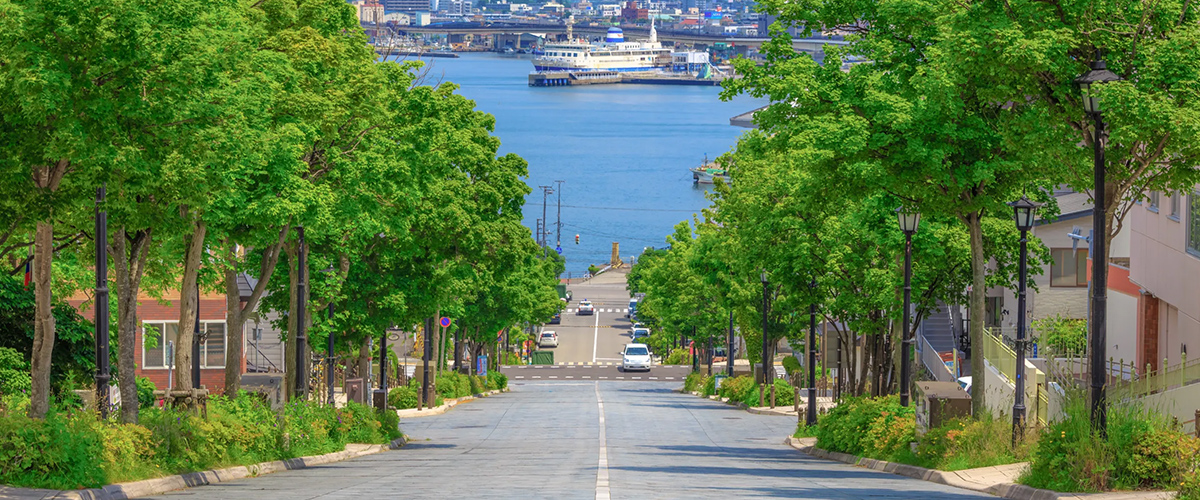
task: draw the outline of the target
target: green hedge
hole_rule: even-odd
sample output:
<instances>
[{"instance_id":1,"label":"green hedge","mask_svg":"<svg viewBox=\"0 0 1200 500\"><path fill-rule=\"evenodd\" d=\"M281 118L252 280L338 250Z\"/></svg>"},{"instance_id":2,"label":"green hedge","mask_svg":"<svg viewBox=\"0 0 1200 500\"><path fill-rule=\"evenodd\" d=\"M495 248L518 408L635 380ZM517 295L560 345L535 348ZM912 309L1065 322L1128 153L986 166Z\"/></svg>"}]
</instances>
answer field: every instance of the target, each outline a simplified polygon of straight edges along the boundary
<instances>
[{"instance_id":1,"label":"green hedge","mask_svg":"<svg viewBox=\"0 0 1200 500\"><path fill-rule=\"evenodd\" d=\"M395 412L377 412L368 407L354 403L337 409L308 402L292 402L278 416L259 399L243 393L232 399L216 395L208 401L208 419L185 412L150 408L139 411L140 425L102 422L91 412L50 411L45 420L30 419L13 407L0 408L0 483L20 487L63 489L87 488L166 475L341 451L350 443L384 443L401 436Z\"/></svg>"},{"instance_id":2,"label":"green hedge","mask_svg":"<svg viewBox=\"0 0 1200 500\"><path fill-rule=\"evenodd\" d=\"M908 443L915 441L915 416L913 408L900 406L898 395L874 398L853 397L845 399L821 419L816 433L818 439L817 446L826 450L903 463L917 463Z\"/></svg>"}]
</instances>

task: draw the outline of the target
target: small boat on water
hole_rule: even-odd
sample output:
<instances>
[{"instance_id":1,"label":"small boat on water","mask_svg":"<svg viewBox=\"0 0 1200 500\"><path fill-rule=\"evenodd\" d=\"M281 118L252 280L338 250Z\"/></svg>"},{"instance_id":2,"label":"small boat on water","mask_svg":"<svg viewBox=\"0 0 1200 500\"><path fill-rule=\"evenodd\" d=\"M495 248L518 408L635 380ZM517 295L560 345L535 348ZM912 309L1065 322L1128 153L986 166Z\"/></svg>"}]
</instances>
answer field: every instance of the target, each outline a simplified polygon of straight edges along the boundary
<instances>
[{"instance_id":1,"label":"small boat on water","mask_svg":"<svg viewBox=\"0 0 1200 500\"><path fill-rule=\"evenodd\" d=\"M730 179L728 172L722 168L716 167L715 163L689 169L693 174L694 182L700 184L714 184L714 179L721 178L724 182L729 183Z\"/></svg>"}]
</instances>

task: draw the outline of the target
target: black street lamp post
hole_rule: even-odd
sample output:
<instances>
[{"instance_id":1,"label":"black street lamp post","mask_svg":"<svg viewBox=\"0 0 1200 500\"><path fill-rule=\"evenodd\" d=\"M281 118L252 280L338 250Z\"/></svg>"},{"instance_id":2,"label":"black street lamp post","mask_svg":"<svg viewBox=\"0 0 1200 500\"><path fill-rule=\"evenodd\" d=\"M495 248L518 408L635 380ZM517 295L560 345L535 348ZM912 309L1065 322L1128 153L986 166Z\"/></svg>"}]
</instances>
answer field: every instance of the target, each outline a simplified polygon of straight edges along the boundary
<instances>
[{"instance_id":1,"label":"black street lamp post","mask_svg":"<svg viewBox=\"0 0 1200 500\"><path fill-rule=\"evenodd\" d=\"M331 298L328 308L328 317L330 324L330 329L327 339L327 357L326 355L327 367L326 379L328 398L328 403L335 406L334 389L335 346L335 330L333 329L334 313L334 304Z\"/></svg>"},{"instance_id":2,"label":"black street lamp post","mask_svg":"<svg viewBox=\"0 0 1200 500\"><path fill-rule=\"evenodd\" d=\"M1104 138L1105 134L1100 99L1092 92L1104 84L1122 80L1120 76L1107 69L1098 52L1096 60L1091 63L1089 71L1074 80L1081 90L1084 109L1088 116L1094 120L1093 144L1094 154L1093 219L1092 266L1092 286L1090 356L1091 386L1091 417L1093 430L1102 436L1106 435L1106 400L1105 390L1107 375L1104 365L1106 352L1106 314L1107 278L1105 200Z\"/></svg>"},{"instance_id":3,"label":"black street lamp post","mask_svg":"<svg viewBox=\"0 0 1200 500\"><path fill-rule=\"evenodd\" d=\"M305 356L307 341L305 324L307 276L306 267L306 246L303 226L298 226L298 249L297 266L298 272L297 291L296 331L295 340L296 344L295 375L295 384L294 393L296 397L302 398L306 395L307 379Z\"/></svg>"},{"instance_id":4,"label":"black street lamp post","mask_svg":"<svg viewBox=\"0 0 1200 500\"><path fill-rule=\"evenodd\" d=\"M817 422L817 406L815 382L816 366L816 318L817 308L816 297L817 283L814 277L810 285L813 295L810 305L810 327L807 345L808 355L807 361L808 365L808 396L806 416L806 425L810 427L815 426Z\"/></svg>"},{"instance_id":5,"label":"black street lamp post","mask_svg":"<svg viewBox=\"0 0 1200 500\"><path fill-rule=\"evenodd\" d=\"M734 371L734 324L733 311L731 306L729 313L729 326L727 334L726 370L726 376L732 379Z\"/></svg>"},{"instance_id":6,"label":"black street lamp post","mask_svg":"<svg viewBox=\"0 0 1200 500\"><path fill-rule=\"evenodd\" d=\"M1020 232L1018 299L1018 317L1016 339L1016 370L1015 393L1013 410L1012 445L1015 448L1024 433L1026 416L1025 395L1025 378L1024 374L1026 339L1026 285L1027 263L1027 233L1033 226L1035 216L1037 209L1042 204L1033 202L1023 196L1019 201L1008 203L1014 210L1015 223Z\"/></svg>"},{"instance_id":7,"label":"black street lamp post","mask_svg":"<svg viewBox=\"0 0 1200 500\"><path fill-rule=\"evenodd\" d=\"M769 282L765 269L760 275L762 286L763 301L762 308L762 333L761 380L759 384L767 384L770 379L768 377L768 367L774 368L769 357L768 324L768 294ZM760 385L760 407L764 406L763 394L764 386Z\"/></svg>"},{"instance_id":8,"label":"black street lamp post","mask_svg":"<svg viewBox=\"0 0 1200 500\"><path fill-rule=\"evenodd\" d=\"M107 256L107 213L104 207L106 195L106 185L97 189L95 212L95 261L96 277L94 317L95 321L95 341L96 369L94 377L96 384L96 405L101 419L107 419L110 405L109 384L111 378L109 358L109 298Z\"/></svg>"},{"instance_id":9,"label":"black street lamp post","mask_svg":"<svg viewBox=\"0 0 1200 500\"><path fill-rule=\"evenodd\" d=\"M901 366L901 377L900 398L902 406L909 407L912 381L912 346L913 340L910 334L911 282L912 266L912 236L918 229L920 217L920 213L900 207L896 210L900 227L905 236L904 284L903 293L903 318Z\"/></svg>"}]
</instances>

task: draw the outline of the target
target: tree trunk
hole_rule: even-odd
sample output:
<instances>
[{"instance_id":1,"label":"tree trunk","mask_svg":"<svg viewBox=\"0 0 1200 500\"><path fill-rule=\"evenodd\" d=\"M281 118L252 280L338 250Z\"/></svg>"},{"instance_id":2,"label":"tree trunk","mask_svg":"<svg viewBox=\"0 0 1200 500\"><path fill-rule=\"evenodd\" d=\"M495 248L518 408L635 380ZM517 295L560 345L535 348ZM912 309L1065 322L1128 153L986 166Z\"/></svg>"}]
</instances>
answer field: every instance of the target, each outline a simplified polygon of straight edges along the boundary
<instances>
[{"instance_id":1,"label":"tree trunk","mask_svg":"<svg viewBox=\"0 0 1200 500\"><path fill-rule=\"evenodd\" d=\"M984 254L981 215L978 211L966 217L970 238L972 282L972 287L969 298L970 331L969 336L971 347L971 373L976 379L971 389L972 411L974 415L982 415L986 410L985 399L985 386L983 382L984 368L983 339L986 313L985 308L986 285L985 280L985 270L986 260Z\"/></svg>"},{"instance_id":2,"label":"tree trunk","mask_svg":"<svg viewBox=\"0 0 1200 500\"><path fill-rule=\"evenodd\" d=\"M263 251L257 284L245 303L241 302L240 292L237 283L237 264L242 257L235 252L233 242L226 241L227 257L224 267L224 276L227 312L227 347L225 369L225 394L231 397L235 396L240 388L240 379L242 370L244 335L244 324L249 313L253 312L264 294L270 278L273 274L280 257L282 246L290 227L286 225L281 231L276 244Z\"/></svg>"},{"instance_id":3,"label":"tree trunk","mask_svg":"<svg viewBox=\"0 0 1200 500\"><path fill-rule=\"evenodd\" d=\"M201 354L192 352L193 348L194 327L198 314L199 297L197 287L198 271L200 267L206 232L205 223L201 220L194 220L192 227L192 232L185 236L184 245L185 249L183 274L180 292L180 318L175 359L175 389L184 390L193 389L192 378L193 357Z\"/></svg>"},{"instance_id":4,"label":"tree trunk","mask_svg":"<svg viewBox=\"0 0 1200 500\"><path fill-rule=\"evenodd\" d=\"M122 403L120 419L124 423L137 423L138 419L135 354L138 344L136 335L138 326L137 301L151 239L151 230L140 230L130 234L122 226L113 239L112 254L116 275L118 311L117 327L118 333L118 382Z\"/></svg>"},{"instance_id":5,"label":"tree trunk","mask_svg":"<svg viewBox=\"0 0 1200 500\"><path fill-rule=\"evenodd\" d=\"M28 412L29 417L40 419L44 418L49 409L50 394L51 390L50 379L52 351L55 340L55 321L52 312L51 277L51 265L53 253L53 224L48 220L38 222L36 227L35 242L35 252L33 264L33 276L35 288L35 334L32 351L32 381L30 406Z\"/></svg>"}]
</instances>

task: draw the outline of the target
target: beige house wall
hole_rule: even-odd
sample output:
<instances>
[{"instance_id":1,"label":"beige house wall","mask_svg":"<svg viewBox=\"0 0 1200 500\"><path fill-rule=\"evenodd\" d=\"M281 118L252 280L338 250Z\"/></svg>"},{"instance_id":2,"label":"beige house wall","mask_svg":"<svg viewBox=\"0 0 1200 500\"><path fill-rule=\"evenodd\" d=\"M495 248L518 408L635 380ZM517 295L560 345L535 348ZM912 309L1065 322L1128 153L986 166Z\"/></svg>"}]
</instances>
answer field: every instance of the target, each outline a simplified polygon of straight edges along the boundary
<instances>
[{"instance_id":1,"label":"beige house wall","mask_svg":"<svg viewBox=\"0 0 1200 500\"><path fill-rule=\"evenodd\" d=\"M1147 293L1159 299L1158 336L1159 357L1165 358L1170 366L1181 361L1181 352L1186 348L1193 359L1200 354L1200 258L1186 251L1186 246L1189 199L1197 195L1182 196L1179 218L1170 217L1170 197L1164 194L1161 198L1160 210L1156 213L1145 203L1132 207L1127 223L1131 231L1131 280Z\"/></svg>"}]
</instances>

